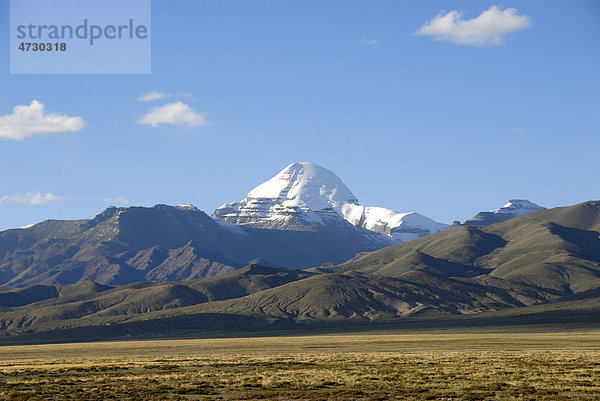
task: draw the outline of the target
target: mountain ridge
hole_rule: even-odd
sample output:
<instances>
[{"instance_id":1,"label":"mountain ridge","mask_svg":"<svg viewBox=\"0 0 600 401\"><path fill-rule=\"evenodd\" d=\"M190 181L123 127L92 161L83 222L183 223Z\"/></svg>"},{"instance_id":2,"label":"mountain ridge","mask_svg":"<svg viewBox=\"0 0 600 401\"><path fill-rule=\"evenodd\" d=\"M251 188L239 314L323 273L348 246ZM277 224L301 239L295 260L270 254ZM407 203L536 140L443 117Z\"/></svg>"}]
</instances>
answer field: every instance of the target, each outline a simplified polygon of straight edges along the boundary
<instances>
[{"instance_id":1,"label":"mountain ridge","mask_svg":"<svg viewBox=\"0 0 600 401\"><path fill-rule=\"evenodd\" d=\"M568 207L539 210L488 226L455 226L425 237L371 252L345 263L303 270L266 266L259 259L242 268L213 277L185 281L141 282L122 285L100 285L89 281L75 284L39 284L33 287L13 288L0 287L0 342L30 336L63 336L72 333L92 333L101 337L124 333L128 335L154 337L178 330L208 333L250 329L271 330L288 327L311 329L315 323L326 324L333 329L353 324L409 324L440 325L514 324L587 324L577 319L600 317L600 201L591 201ZM114 209L87 226L104 230L102 221L111 221L116 215ZM190 210L166 209L173 213L197 213ZM132 216L120 218L124 225Z\"/></svg>"},{"instance_id":2,"label":"mountain ridge","mask_svg":"<svg viewBox=\"0 0 600 401\"><path fill-rule=\"evenodd\" d=\"M90 220L62 221L45 221L26 229L16 229L0 232L0 286L25 286L34 284L69 283L90 280L103 284L122 284L146 280L157 281L190 280L220 274L242 267L255 258L261 258L275 265L304 268L330 263L339 263L354 257L357 253L381 248L394 243L389 237L353 226L334 212L314 212L322 222L302 231L287 231L238 226L215 220L197 209L159 205L152 207L109 208Z\"/></svg>"}]
</instances>

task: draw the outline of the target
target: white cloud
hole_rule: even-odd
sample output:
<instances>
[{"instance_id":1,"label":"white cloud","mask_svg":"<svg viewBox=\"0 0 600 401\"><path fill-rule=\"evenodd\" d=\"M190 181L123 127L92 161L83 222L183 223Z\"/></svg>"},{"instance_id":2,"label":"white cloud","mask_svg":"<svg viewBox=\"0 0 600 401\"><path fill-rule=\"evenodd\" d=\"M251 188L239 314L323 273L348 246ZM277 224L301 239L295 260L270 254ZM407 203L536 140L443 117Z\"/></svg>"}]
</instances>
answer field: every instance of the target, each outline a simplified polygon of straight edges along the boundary
<instances>
[{"instance_id":1,"label":"white cloud","mask_svg":"<svg viewBox=\"0 0 600 401\"><path fill-rule=\"evenodd\" d=\"M512 128L512 131L515 132L522 132L524 131L524 127L520 126L516 126Z\"/></svg>"},{"instance_id":2,"label":"white cloud","mask_svg":"<svg viewBox=\"0 0 600 401\"><path fill-rule=\"evenodd\" d=\"M167 98L172 96L171 94L167 94L155 91L154 91L143 94L136 99L141 102L146 102L163 99L163 98Z\"/></svg>"},{"instance_id":3,"label":"white cloud","mask_svg":"<svg viewBox=\"0 0 600 401\"><path fill-rule=\"evenodd\" d=\"M507 34L532 26L531 19L527 16L517 14L517 10L513 8L502 9L497 6L491 6L488 10L484 11L477 17L470 19L463 19L463 12L454 10L445 14L441 12L430 21L425 23L415 34L418 35L430 36L435 40L448 41L463 45L488 46L499 45L503 43L504 38Z\"/></svg>"},{"instance_id":4,"label":"white cloud","mask_svg":"<svg viewBox=\"0 0 600 401\"><path fill-rule=\"evenodd\" d=\"M57 196L50 192L43 194L40 192L35 193L30 192L23 194L19 193L12 195L6 195L0 198L0 204L7 202L17 204L22 204L30 206L35 206L44 205L50 202L64 200L65 197Z\"/></svg>"},{"instance_id":5,"label":"white cloud","mask_svg":"<svg viewBox=\"0 0 600 401\"><path fill-rule=\"evenodd\" d=\"M98 202L107 203L115 205L129 205L134 203L126 198L127 197L122 196L117 196L119 197L111 198L106 198L94 199L94 201Z\"/></svg>"},{"instance_id":6,"label":"white cloud","mask_svg":"<svg viewBox=\"0 0 600 401\"><path fill-rule=\"evenodd\" d=\"M71 117L54 113L46 113L44 104L34 99L30 105L18 105L13 108L12 114L4 115L0 116L0 137L16 140L22 140L28 137L49 135L67 132L76 132L81 130L85 125L84 120L80 117Z\"/></svg>"},{"instance_id":7,"label":"white cloud","mask_svg":"<svg viewBox=\"0 0 600 401\"><path fill-rule=\"evenodd\" d=\"M150 125L155 128L158 124L166 124L187 125L188 127L203 126L209 125L204 113L200 113L194 110L188 105L181 102L176 102L153 108L138 121L139 124Z\"/></svg>"},{"instance_id":8,"label":"white cloud","mask_svg":"<svg viewBox=\"0 0 600 401\"><path fill-rule=\"evenodd\" d=\"M367 39L363 37L362 39L361 37L360 43L366 46L376 46L378 43L378 41L374 39Z\"/></svg>"}]
</instances>

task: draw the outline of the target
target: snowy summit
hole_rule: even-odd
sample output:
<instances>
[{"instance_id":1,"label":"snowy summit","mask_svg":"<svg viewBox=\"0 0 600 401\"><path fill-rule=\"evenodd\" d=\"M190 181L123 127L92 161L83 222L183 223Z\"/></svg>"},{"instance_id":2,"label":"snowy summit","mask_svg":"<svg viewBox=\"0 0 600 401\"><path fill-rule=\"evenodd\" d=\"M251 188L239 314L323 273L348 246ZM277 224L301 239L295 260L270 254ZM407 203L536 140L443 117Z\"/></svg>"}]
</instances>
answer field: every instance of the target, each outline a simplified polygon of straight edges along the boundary
<instances>
[{"instance_id":1,"label":"snowy summit","mask_svg":"<svg viewBox=\"0 0 600 401\"><path fill-rule=\"evenodd\" d=\"M226 204L215 210L214 217L227 222L262 227L285 229L299 220L321 222L326 213L335 213L353 225L386 235L399 242L415 239L444 229L447 225L440 223L414 212L400 213L386 208L361 206L356 197L344 184L336 174L329 170L309 162L302 162L289 165L272 178L250 191L245 199L239 202Z\"/></svg>"},{"instance_id":2,"label":"snowy summit","mask_svg":"<svg viewBox=\"0 0 600 401\"><path fill-rule=\"evenodd\" d=\"M521 199L512 199L502 207L489 211L492 213L510 214L514 217L518 216L537 210L543 209L545 208L527 200Z\"/></svg>"},{"instance_id":3,"label":"snowy summit","mask_svg":"<svg viewBox=\"0 0 600 401\"><path fill-rule=\"evenodd\" d=\"M300 163L292 163L272 178L250 191L247 198L260 199L273 199L284 207L300 207L315 210L320 210L332 207L336 208L349 203L357 205L358 201L352 193L334 173L313 163L302 162Z\"/></svg>"},{"instance_id":4,"label":"snowy summit","mask_svg":"<svg viewBox=\"0 0 600 401\"><path fill-rule=\"evenodd\" d=\"M464 222L465 225L483 226L501 222L538 210L546 208L524 199L511 199L502 207L485 212L481 212Z\"/></svg>"}]
</instances>

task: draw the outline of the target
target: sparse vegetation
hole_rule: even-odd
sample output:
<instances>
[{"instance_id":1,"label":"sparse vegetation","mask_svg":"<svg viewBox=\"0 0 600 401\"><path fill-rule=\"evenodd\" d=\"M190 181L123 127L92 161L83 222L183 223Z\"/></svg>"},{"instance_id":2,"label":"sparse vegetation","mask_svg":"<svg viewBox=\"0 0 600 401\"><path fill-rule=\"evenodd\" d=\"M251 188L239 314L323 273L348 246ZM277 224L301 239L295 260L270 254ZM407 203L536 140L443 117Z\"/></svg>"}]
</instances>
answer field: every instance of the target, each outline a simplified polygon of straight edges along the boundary
<instances>
[{"instance_id":1,"label":"sparse vegetation","mask_svg":"<svg viewBox=\"0 0 600 401\"><path fill-rule=\"evenodd\" d=\"M600 331L569 333L374 334L226 339L143 341L1 347L0 352L0 397L4 399L85 400L116 399L142 400L149 399L189 400L248 399L283 400L289 399L418 400L595 400L600 392Z\"/></svg>"}]
</instances>

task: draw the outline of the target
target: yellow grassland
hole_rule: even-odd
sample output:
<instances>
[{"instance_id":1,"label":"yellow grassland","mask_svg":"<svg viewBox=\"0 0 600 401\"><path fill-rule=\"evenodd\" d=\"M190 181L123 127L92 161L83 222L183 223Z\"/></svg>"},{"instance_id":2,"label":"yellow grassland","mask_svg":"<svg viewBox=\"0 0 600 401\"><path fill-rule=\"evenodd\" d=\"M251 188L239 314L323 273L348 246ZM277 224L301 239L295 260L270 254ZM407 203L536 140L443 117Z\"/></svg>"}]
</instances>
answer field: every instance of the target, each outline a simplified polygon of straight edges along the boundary
<instances>
[{"instance_id":1,"label":"yellow grassland","mask_svg":"<svg viewBox=\"0 0 600 401\"><path fill-rule=\"evenodd\" d=\"M305 400L322 399L377 400L389 399L414 400L600 400L600 331L556 333L510 333L367 334L218 339L107 342L0 347L0 399L38 399L42 400L159 399L188 400L241 399Z\"/></svg>"}]
</instances>

